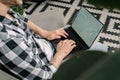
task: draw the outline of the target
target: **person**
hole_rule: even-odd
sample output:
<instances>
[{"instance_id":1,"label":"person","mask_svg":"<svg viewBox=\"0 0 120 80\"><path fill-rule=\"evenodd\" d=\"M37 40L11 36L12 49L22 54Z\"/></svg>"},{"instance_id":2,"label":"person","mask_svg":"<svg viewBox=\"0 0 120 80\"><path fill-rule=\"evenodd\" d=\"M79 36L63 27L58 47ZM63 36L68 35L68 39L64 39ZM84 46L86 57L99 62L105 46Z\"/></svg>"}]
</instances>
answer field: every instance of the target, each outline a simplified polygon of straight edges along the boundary
<instances>
[{"instance_id":1,"label":"person","mask_svg":"<svg viewBox=\"0 0 120 80\"><path fill-rule=\"evenodd\" d=\"M16 5L20 5L24 2L21 0L0 0L0 60L1 62L8 70L17 75L22 79L25 80L50 80L56 71L57 71L61 64L63 60L72 50L76 45L74 41L73 40L69 40L67 39L59 42L57 46L56 53L55 50L50 42L50 40L59 39L57 38L66 37L69 35L62 29L53 30L51 31L45 30L41 28L26 18L13 11L10 7Z\"/></svg>"}]
</instances>

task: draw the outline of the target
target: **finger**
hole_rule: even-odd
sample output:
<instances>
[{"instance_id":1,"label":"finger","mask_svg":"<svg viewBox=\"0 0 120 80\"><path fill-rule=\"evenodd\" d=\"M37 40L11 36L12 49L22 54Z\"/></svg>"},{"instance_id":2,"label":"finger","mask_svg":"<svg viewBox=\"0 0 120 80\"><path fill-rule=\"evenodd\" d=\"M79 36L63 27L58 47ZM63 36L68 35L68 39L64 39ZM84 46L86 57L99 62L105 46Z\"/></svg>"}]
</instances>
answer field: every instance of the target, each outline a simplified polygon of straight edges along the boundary
<instances>
[{"instance_id":1,"label":"finger","mask_svg":"<svg viewBox=\"0 0 120 80\"><path fill-rule=\"evenodd\" d=\"M69 44L73 47L73 48L77 46L76 45L75 41L71 40Z\"/></svg>"},{"instance_id":2,"label":"finger","mask_svg":"<svg viewBox=\"0 0 120 80\"><path fill-rule=\"evenodd\" d=\"M60 32L57 34L63 37L67 38L67 35L61 32Z\"/></svg>"},{"instance_id":3,"label":"finger","mask_svg":"<svg viewBox=\"0 0 120 80\"><path fill-rule=\"evenodd\" d=\"M70 44L76 44L76 42L72 40L69 40Z\"/></svg>"},{"instance_id":4,"label":"finger","mask_svg":"<svg viewBox=\"0 0 120 80\"><path fill-rule=\"evenodd\" d=\"M58 34L66 38L67 38L67 37L69 34L67 32L66 33L64 29L59 29L58 32Z\"/></svg>"},{"instance_id":5,"label":"finger","mask_svg":"<svg viewBox=\"0 0 120 80\"><path fill-rule=\"evenodd\" d=\"M63 41L61 41L56 45L62 46L63 45Z\"/></svg>"},{"instance_id":6,"label":"finger","mask_svg":"<svg viewBox=\"0 0 120 80\"><path fill-rule=\"evenodd\" d=\"M70 35L63 29L60 30L67 36Z\"/></svg>"},{"instance_id":7,"label":"finger","mask_svg":"<svg viewBox=\"0 0 120 80\"><path fill-rule=\"evenodd\" d=\"M65 43L68 43L69 41L70 40L66 39L62 41Z\"/></svg>"},{"instance_id":8,"label":"finger","mask_svg":"<svg viewBox=\"0 0 120 80\"><path fill-rule=\"evenodd\" d=\"M72 45L72 49L76 47L78 45L73 44L75 45Z\"/></svg>"},{"instance_id":9,"label":"finger","mask_svg":"<svg viewBox=\"0 0 120 80\"><path fill-rule=\"evenodd\" d=\"M72 40L68 43L69 45L69 47L70 45L72 49L76 47L76 43Z\"/></svg>"},{"instance_id":10,"label":"finger","mask_svg":"<svg viewBox=\"0 0 120 80\"><path fill-rule=\"evenodd\" d=\"M57 37L56 35L56 39L60 39L62 37L58 35Z\"/></svg>"},{"instance_id":11,"label":"finger","mask_svg":"<svg viewBox=\"0 0 120 80\"><path fill-rule=\"evenodd\" d=\"M58 43L64 43L64 40L62 40Z\"/></svg>"}]
</instances>

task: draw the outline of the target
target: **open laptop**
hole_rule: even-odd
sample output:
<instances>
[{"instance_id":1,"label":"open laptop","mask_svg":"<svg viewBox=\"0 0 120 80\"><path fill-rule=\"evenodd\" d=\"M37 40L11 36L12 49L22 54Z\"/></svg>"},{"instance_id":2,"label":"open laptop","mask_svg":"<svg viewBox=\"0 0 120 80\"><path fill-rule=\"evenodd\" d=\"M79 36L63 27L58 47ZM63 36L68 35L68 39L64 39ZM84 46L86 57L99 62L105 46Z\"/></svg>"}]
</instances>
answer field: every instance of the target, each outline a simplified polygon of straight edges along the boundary
<instances>
[{"instance_id":1,"label":"open laptop","mask_svg":"<svg viewBox=\"0 0 120 80\"><path fill-rule=\"evenodd\" d=\"M97 37L101 30L103 26L103 24L92 15L88 10L83 7L81 7L81 8L74 19L72 23L72 25L69 25L65 26L64 30L69 34L68 39L71 39L75 41L77 46L74 48L72 52L80 51L81 50L85 50L89 49ZM51 41L53 44L56 49L56 47L57 43L61 40L63 40L66 38L62 38L58 40L55 40Z\"/></svg>"}]
</instances>

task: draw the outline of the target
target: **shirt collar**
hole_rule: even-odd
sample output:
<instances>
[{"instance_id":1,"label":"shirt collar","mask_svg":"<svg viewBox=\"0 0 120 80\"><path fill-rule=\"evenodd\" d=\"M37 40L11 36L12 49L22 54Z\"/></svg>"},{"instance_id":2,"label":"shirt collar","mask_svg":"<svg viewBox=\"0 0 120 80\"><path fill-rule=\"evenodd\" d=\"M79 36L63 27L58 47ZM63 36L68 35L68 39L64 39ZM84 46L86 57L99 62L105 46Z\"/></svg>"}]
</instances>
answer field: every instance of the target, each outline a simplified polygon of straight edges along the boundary
<instances>
[{"instance_id":1,"label":"shirt collar","mask_svg":"<svg viewBox=\"0 0 120 80\"><path fill-rule=\"evenodd\" d=\"M15 13L17 12L15 12L11 9L9 9L8 14L9 14L13 17L16 18L18 18L18 15Z\"/></svg>"}]
</instances>

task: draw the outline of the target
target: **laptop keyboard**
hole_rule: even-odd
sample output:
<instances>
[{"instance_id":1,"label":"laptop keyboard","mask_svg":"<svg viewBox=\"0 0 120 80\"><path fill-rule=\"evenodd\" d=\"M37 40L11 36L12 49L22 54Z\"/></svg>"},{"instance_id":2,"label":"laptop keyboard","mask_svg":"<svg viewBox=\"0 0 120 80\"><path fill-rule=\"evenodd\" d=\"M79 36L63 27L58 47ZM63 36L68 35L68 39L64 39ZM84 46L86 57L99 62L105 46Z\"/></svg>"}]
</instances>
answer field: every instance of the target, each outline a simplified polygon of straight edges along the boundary
<instances>
[{"instance_id":1,"label":"laptop keyboard","mask_svg":"<svg viewBox=\"0 0 120 80\"><path fill-rule=\"evenodd\" d=\"M71 39L75 41L77 46L75 49L76 50L80 50L84 49L85 45L83 45L83 41L82 40L77 38L73 32L72 30L67 28L67 29L64 30L70 35L67 37L67 39Z\"/></svg>"},{"instance_id":2,"label":"laptop keyboard","mask_svg":"<svg viewBox=\"0 0 120 80\"><path fill-rule=\"evenodd\" d=\"M88 46L86 44L78 35L72 28L73 27L68 27L70 28L66 28L65 30L69 35L67 38L67 39L71 39L75 41L76 43L76 47L72 50L71 54L73 51L73 53L77 51L84 50L88 49ZM53 40L51 41L54 47L55 49L57 45L57 43L61 40L65 40L66 38L62 37L61 39Z\"/></svg>"}]
</instances>

